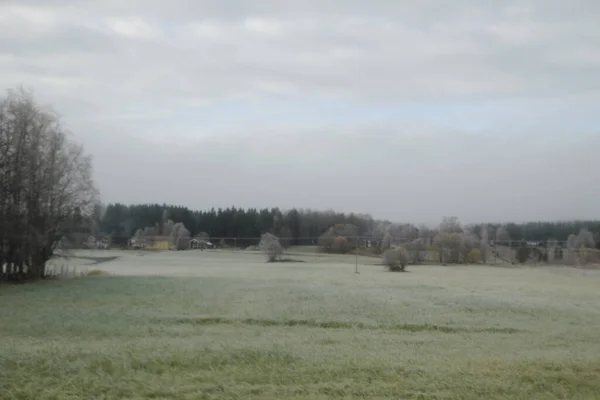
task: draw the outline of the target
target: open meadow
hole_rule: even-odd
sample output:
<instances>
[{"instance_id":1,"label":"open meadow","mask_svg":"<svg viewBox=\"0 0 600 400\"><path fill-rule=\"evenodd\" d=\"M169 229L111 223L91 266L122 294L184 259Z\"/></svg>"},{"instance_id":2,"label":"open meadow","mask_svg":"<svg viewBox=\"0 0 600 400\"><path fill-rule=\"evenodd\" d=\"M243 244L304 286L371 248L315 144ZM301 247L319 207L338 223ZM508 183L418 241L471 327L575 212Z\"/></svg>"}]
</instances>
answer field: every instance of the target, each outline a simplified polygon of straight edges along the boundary
<instances>
[{"instance_id":1,"label":"open meadow","mask_svg":"<svg viewBox=\"0 0 600 400\"><path fill-rule=\"evenodd\" d=\"M306 262L266 263L263 255L245 251L124 252L109 251L77 252L78 258L52 260L55 268L77 266L77 271L103 270L108 276L92 276L13 286L0 286L0 399L327 399L585 399L600 398L600 271L560 267L408 266L408 273L388 273L375 259L359 257L359 275L354 274L354 256L330 256L292 251L292 257Z\"/></svg>"}]
</instances>

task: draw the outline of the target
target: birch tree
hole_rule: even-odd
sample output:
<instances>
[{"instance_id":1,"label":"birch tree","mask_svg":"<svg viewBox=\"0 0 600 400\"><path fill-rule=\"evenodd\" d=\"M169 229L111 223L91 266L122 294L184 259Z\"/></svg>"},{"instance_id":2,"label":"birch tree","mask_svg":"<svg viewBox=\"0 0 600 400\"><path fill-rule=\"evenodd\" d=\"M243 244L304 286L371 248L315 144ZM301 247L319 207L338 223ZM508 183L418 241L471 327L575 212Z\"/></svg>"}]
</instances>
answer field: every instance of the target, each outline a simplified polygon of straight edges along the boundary
<instances>
[{"instance_id":1,"label":"birch tree","mask_svg":"<svg viewBox=\"0 0 600 400\"><path fill-rule=\"evenodd\" d=\"M46 276L46 263L50 258L69 217L77 209L90 216L97 194L92 177L91 159L84 151L83 147L64 131L56 114L50 108L43 108L35 102L32 94L22 89L7 92L5 97L0 99L0 277L10 280L38 279Z\"/></svg>"}]
</instances>

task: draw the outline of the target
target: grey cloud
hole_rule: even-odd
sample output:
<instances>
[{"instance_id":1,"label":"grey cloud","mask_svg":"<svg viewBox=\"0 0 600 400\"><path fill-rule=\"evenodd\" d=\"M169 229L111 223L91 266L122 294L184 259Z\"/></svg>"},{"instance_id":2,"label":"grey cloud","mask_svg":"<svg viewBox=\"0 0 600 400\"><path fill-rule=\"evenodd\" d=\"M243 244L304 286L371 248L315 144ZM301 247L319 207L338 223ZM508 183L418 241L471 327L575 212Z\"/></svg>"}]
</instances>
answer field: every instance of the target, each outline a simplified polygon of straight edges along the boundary
<instances>
[{"instance_id":1,"label":"grey cloud","mask_svg":"<svg viewBox=\"0 0 600 400\"><path fill-rule=\"evenodd\" d=\"M56 1L26 0L0 2L0 88L24 84L33 87L43 102L52 102L95 157L98 182L107 201L164 201L203 207L235 204L251 206L273 205L339 209L368 212L384 217L431 222L448 213L475 220L588 217L596 212L589 197L600 195L587 185L599 163L587 152L597 141L588 128L562 132L551 124L561 112L578 127L577 109L592 109L600 98L600 58L595 53L600 44L600 3L594 0L452 1L360 1L309 0L301 2L249 1ZM346 106L353 123L323 122L320 117L286 123L274 122L293 118L290 109L275 110L282 99L292 99L301 105L332 101ZM361 109L383 107L393 108L416 104L430 109L431 122L414 117L360 121ZM451 124L435 122L435 105L485 101L491 105L485 114L461 112ZM461 128L461 119L480 119L477 133ZM546 179L517 179L523 174L539 177L547 173L561 183L552 184ZM213 110L223 116L209 123L201 118ZM230 111L222 104L239 101L243 110ZM568 135L583 139L579 144L560 139ZM190 172L196 187L190 189Z\"/></svg>"},{"instance_id":2,"label":"grey cloud","mask_svg":"<svg viewBox=\"0 0 600 400\"><path fill-rule=\"evenodd\" d=\"M600 81L594 72L600 62L587 55L600 44L597 36L583 36L578 33L595 25L595 20L583 17L569 21L540 20L537 11L553 7L538 5L524 17L506 12L499 6L477 7L465 1L456 4L444 14L429 1L418 7L407 3L381 2L366 10L359 9L364 2L349 2L337 15L321 11L341 3L327 2L321 6L306 4L283 8L273 7L271 2L246 2L237 6L222 2L178 3L176 9L182 20L160 20L174 7L158 1L141 8L143 17L132 16L136 9L130 7L128 16L122 18L121 25L146 24L148 30L159 32L156 37L139 38L124 36L110 30L111 11L125 11L124 5L100 6L107 13L92 15L74 3L65 7L73 18L82 18L78 22L58 24L47 38L49 45L42 48L60 47L59 54L69 48L70 71L86 80L120 82L117 86L119 96L163 94L177 96L190 91L191 96L207 98L236 96L258 91L327 95L337 97L385 99L450 99L459 96L469 98L542 95L600 88ZM12 40L12 47L25 53L29 47L38 51L40 43L29 38L22 41ZM41 63L38 56L18 61L19 68L35 68ZM239 18L222 18L226 10ZM92 51L99 57L82 57ZM574 43L581 48L578 53L573 51ZM81 30L95 23L96 29ZM529 44L525 38L540 38ZM56 6L55 14L60 15L60 7ZM58 66L69 64L61 59ZM514 32L525 31L515 38ZM396 14L405 16L397 20Z\"/></svg>"}]
</instances>

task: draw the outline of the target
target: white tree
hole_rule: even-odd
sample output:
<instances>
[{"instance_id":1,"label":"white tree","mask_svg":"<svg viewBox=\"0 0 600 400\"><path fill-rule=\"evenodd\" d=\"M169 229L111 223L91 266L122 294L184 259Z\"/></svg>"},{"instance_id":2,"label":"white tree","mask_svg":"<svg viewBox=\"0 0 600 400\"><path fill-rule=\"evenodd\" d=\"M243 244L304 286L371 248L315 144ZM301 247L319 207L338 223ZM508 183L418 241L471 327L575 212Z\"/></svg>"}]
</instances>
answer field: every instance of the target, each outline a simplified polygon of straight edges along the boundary
<instances>
[{"instance_id":1,"label":"white tree","mask_svg":"<svg viewBox=\"0 0 600 400\"><path fill-rule=\"evenodd\" d=\"M570 235L567 242L568 252L568 258L571 263L575 263L578 259L580 263L584 264L588 261L589 249L593 249L595 246L595 242L593 234L586 228L582 228L578 235Z\"/></svg>"},{"instance_id":2,"label":"white tree","mask_svg":"<svg viewBox=\"0 0 600 400\"><path fill-rule=\"evenodd\" d=\"M190 231L185 227L183 223L179 222L179 223L174 224L171 232L170 241L172 246L177 250L181 250L185 249L189 247Z\"/></svg>"},{"instance_id":3,"label":"white tree","mask_svg":"<svg viewBox=\"0 0 600 400\"><path fill-rule=\"evenodd\" d=\"M261 236L261 239L259 245L260 250L264 252L267 256L267 262L274 262L278 260L283 254L283 248L280 243L278 238L274 235L270 233L266 233Z\"/></svg>"},{"instance_id":4,"label":"white tree","mask_svg":"<svg viewBox=\"0 0 600 400\"><path fill-rule=\"evenodd\" d=\"M171 219L169 219L165 221L163 225L163 230L162 235L170 237L173 231L174 223Z\"/></svg>"},{"instance_id":5,"label":"white tree","mask_svg":"<svg viewBox=\"0 0 600 400\"><path fill-rule=\"evenodd\" d=\"M555 255L558 244L557 240L553 239L547 241L547 259L549 263L553 263L555 259Z\"/></svg>"},{"instance_id":6,"label":"white tree","mask_svg":"<svg viewBox=\"0 0 600 400\"><path fill-rule=\"evenodd\" d=\"M409 259L408 252L403 247L399 247L394 249L389 249L384 252L382 256L382 260L383 264L387 267L389 271L394 272L404 272Z\"/></svg>"}]
</instances>

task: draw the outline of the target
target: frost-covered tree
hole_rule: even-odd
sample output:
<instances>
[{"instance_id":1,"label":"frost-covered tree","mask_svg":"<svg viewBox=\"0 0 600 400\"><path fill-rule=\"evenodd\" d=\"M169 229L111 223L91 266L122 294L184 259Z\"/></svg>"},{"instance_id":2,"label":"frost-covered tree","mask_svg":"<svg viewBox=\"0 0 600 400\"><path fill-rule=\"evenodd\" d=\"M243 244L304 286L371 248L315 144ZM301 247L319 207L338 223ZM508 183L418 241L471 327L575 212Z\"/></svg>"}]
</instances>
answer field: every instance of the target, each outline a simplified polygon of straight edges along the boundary
<instances>
[{"instance_id":1,"label":"frost-covered tree","mask_svg":"<svg viewBox=\"0 0 600 400\"><path fill-rule=\"evenodd\" d=\"M163 224L163 227L162 236L165 236L170 237L173 231L173 228L175 224L171 219L167 219Z\"/></svg>"},{"instance_id":2,"label":"frost-covered tree","mask_svg":"<svg viewBox=\"0 0 600 400\"><path fill-rule=\"evenodd\" d=\"M278 238L274 235L270 233L266 233L261 236L261 239L259 245L260 250L266 254L268 262L274 262L278 260L283 254L283 248L280 243Z\"/></svg>"},{"instance_id":3,"label":"frost-covered tree","mask_svg":"<svg viewBox=\"0 0 600 400\"><path fill-rule=\"evenodd\" d=\"M458 217L453 216L451 217L444 217L441 223L440 222L439 231L441 233L462 233L463 231L462 226L458 218Z\"/></svg>"},{"instance_id":4,"label":"frost-covered tree","mask_svg":"<svg viewBox=\"0 0 600 400\"><path fill-rule=\"evenodd\" d=\"M501 226L496 231L495 239L495 243L499 245L504 245L504 246L508 245L511 240L511 238L506 228Z\"/></svg>"},{"instance_id":5,"label":"frost-covered tree","mask_svg":"<svg viewBox=\"0 0 600 400\"><path fill-rule=\"evenodd\" d=\"M404 272L409 258L408 253L403 247L399 247L394 249L389 249L384 252L382 256L382 261L389 271L394 272Z\"/></svg>"},{"instance_id":6,"label":"frost-covered tree","mask_svg":"<svg viewBox=\"0 0 600 400\"><path fill-rule=\"evenodd\" d=\"M189 248L190 233L184 225L184 224L180 222L175 224L174 223L172 230L170 238L170 244L177 250L181 250Z\"/></svg>"},{"instance_id":7,"label":"frost-covered tree","mask_svg":"<svg viewBox=\"0 0 600 400\"><path fill-rule=\"evenodd\" d=\"M547 259L549 263L551 263L555 260L556 256L556 252L558 244L557 240L553 239L547 241Z\"/></svg>"}]
</instances>

